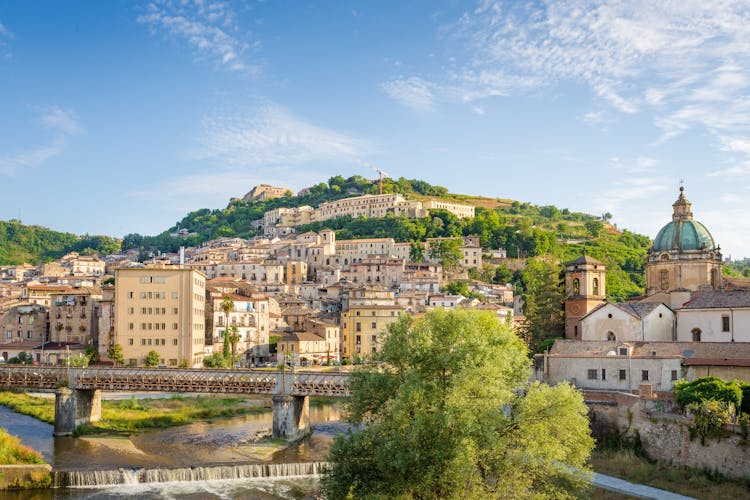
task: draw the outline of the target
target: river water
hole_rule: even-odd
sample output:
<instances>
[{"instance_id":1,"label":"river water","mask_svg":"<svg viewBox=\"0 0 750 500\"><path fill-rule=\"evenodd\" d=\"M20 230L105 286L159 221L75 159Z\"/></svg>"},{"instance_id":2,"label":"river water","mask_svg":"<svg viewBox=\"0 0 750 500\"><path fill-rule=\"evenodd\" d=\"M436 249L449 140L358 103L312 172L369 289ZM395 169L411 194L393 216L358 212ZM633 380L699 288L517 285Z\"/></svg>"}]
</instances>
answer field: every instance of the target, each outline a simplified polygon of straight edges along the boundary
<instances>
[{"instance_id":1,"label":"river water","mask_svg":"<svg viewBox=\"0 0 750 500\"><path fill-rule=\"evenodd\" d=\"M139 434L130 439L93 437L76 438L52 436L52 426L0 406L0 426L21 439L24 444L41 452L45 460L58 470L130 469L162 467L170 468L255 463L287 463L325 460L334 436L347 428L341 421L341 407L336 404L310 407L310 420L314 430L311 436L285 449L277 450L254 443L251 437L270 430L272 416L270 412L197 423ZM136 484L94 489L61 489L31 492L0 492L0 499L27 500L58 498L104 499L137 496L143 499L169 498L180 499L209 499L258 498L262 499L305 498L316 488L316 480L308 478L271 480L259 479L235 481L202 481L186 483Z\"/></svg>"}]
</instances>

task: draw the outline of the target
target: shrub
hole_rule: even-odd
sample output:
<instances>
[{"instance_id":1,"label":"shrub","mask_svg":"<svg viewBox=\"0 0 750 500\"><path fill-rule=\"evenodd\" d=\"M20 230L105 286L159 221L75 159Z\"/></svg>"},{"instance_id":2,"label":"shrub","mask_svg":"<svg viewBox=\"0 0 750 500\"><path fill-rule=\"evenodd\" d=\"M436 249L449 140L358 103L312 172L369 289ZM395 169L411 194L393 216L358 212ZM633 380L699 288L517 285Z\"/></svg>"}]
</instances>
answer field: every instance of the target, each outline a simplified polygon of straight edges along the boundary
<instances>
[{"instance_id":1,"label":"shrub","mask_svg":"<svg viewBox=\"0 0 750 500\"><path fill-rule=\"evenodd\" d=\"M694 429L701 437L702 444L705 444L705 438L710 437L719 437L723 426L731 422L731 415L726 403L714 399L710 399L701 402L688 405L688 408L694 418Z\"/></svg>"},{"instance_id":2,"label":"shrub","mask_svg":"<svg viewBox=\"0 0 750 500\"><path fill-rule=\"evenodd\" d=\"M708 400L714 400L725 403L727 405L731 404L736 408L740 408L743 397L743 392L738 381L728 382L715 377L703 377L690 382L682 380L675 383L675 392L677 402L684 407L688 407L689 405L698 404Z\"/></svg>"}]
</instances>

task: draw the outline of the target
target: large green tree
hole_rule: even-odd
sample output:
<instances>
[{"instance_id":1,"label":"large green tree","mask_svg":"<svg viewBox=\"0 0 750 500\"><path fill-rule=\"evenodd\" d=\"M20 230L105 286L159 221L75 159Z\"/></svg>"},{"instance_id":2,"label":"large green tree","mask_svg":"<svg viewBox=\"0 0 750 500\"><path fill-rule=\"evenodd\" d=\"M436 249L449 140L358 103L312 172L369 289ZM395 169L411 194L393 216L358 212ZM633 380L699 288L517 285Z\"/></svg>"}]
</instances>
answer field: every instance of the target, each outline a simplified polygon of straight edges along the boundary
<instances>
[{"instance_id":1,"label":"large green tree","mask_svg":"<svg viewBox=\"0 0 750 500\"><path fill-rule=\"evenodd\" d=\"M336 438L329 457L331 464L324 474L322 485L327 498L571 498L586 488L585 465L593 445L589 430L586 408L580 394L566 383L553 387L528 382L530 368L525 344L491 313L479 311L438 309L418 318L403 316L391 327L383 345L380 364L368 365L352 373L350 380L352 395L347 407L353 430Z\"/></svg>"},{"instance_id":2,"label":"large green tree","mask_svg":"<svg viewBox=\"0 0 750 500\"><path fill-rule=\"evenodd\" d=\"M562 336L564 332L564 295L561 276L561 267L551 259L537 259L528 259L523 275L525 290L523 297L525 304L524 312L526 317L524 332L525 338L533 350L545 340Z\"/></svg>"}]
</instances>

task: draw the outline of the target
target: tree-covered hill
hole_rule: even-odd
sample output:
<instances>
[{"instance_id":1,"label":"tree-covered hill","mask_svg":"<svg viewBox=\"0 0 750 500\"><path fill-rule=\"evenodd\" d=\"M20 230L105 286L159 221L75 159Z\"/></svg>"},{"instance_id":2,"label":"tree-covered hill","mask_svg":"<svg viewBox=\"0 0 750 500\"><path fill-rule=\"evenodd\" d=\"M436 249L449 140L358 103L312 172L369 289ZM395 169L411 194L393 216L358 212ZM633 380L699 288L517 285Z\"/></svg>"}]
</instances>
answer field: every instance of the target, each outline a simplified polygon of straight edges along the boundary
<instances>
[{"instance_id":1,"label":"tree-covered hill","mask_svg":"<svg viewBox=\"0 0 750 500\"><path fill-rule=\"evenodd\" d=\"M463 220L446 211L432 211L430 217L419 219L389 216L381 218L344 218L315 223L298 228L300 232L330 228L335 230L339 239L392 237L399 242L423 241L427 238L478 235L483 249L505 248L509 257L523 259L550 254L562 263L580 256L584 251L605 263L608 269L608 294L613 301L644 293L643 272L650 239L627 231L621 232L607 222L611 214L599 217L550 206L538 206L517 201L450 194L446 188L418 180L385 178L383 182L383 193L400 193L409 199L437 198L476 205L476 218ZM337 176L311 187L303 196L287 196L266 201L248 201L233 199L225 209L203 209L189 213L173 227L156 236L126 235L122 248L138 248L148 251L177 251L180 246L191 246L219 237L250 237L259 234L250 223L261 218L266 211L281 207L317 206L321 203L364 194L376 194L379 188L378 183L359 176L348 177ZM508 277L502 268L500 272L491 265L479 277L489 280L496 276L498 280ZM185 229L195 235L187 237L170 236L179 229Z\"/></svg>"},{"instance_id":2,"label":"tree-covered hill","mask_svg":"<svg viewBox=\"0 0 750 500\"><path fill-rule=\"evenodd\" d=\"M476 206L476 217L463 220L444 210L432 211L430 217L419 219L389 216L381 218L343 218L301 226L300 231L334 228L339 239L392 237L399 242L423 241L427 238L478 235L484 249L506 248L508 257L516 259L521 266L525 259L548 254L562 264L581 255L585 249L588 254L604 262L608 269L607 291L611 300L619 300L643 293L643 271L650 239L627 231L620 232L608 223L609 214L599 217L549 206L539 206L506 199L474 197L449 193L447 188L417 180L385 178L383 182L383 193L400 193L409 199L437 198L470 204ZM172 227L156 236L126 235L122 242L122 249L139 249L143 251L175 252L182 246L194 246L218 237L251 237L259 234L251 222L261 219L266 211L281 207L317 206L321 203L364 194L378 193L378 182L355 176L347 178L336 176L309 188L303 196L288 196L265 201L247 201L233 198L225 209L202 209L189 213ZM120 249L120 241L106 236L81 236L57 232L39 226L26 226L16 221L0 222L0 264L37 263L55 259L70 251L111 253ZM472 275L488 281L523 283L520 272L513 273L508 266L490 264L481 272ZM184 228L192 234L186 238L170 235ZM517 272L518 266L509 265Z\"/></svg>"},{"instance_id":3,"label":"tree-covered hill","mask_svg":"<svg viewBox=\"0 0 750 500\"><path fill-rule=\"evenodd\" d=\"M10 221L0 221L0 265L10 265L27 263L36 264L56 259L71 251L76 251L80 253L97 253L108 254L118 251L121 245L120 241L108 236L96 236L86 235L82 236L54 231L45 227L24 225L14 219Z\"/></svg>"}]
</instances>

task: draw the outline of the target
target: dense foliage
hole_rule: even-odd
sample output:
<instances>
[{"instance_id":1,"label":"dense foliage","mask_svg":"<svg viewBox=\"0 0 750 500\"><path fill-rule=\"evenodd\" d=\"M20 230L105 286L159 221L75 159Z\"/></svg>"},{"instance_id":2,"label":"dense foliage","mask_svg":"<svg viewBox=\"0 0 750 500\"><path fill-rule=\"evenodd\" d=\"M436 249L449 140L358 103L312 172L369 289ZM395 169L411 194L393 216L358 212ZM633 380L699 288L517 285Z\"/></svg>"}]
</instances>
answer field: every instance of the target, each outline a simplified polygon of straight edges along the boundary
<instances>
[{"instance_id":1,"label":"dense foliage","mask_svg":"<svg viewBox=\"0 0 750 500\"><path fill-rule=\"evenodd\" d=\"M586 488L585 473L568 466L584 468L593 444L589 431L586 407L580 394L567 384L551 387L536 383L529 385L529 365L525 345L491 313L468 310L449 311L438 309L421 318L402 316L391 328L385 340L379 364L367 365L352 373L350 383L352 394L348 409L352 430L336 438L330 454L331 467L325 472L322 482L327 498L570 498Z\"/></svg>"},{"instance_id":2,"label":"dense foliage","mask_svg":"<svg viewBox=\"0 0 750 500\"><path fill-rule=\"evenodd\" d=\"M740 409L743 397L743 391L739 382L735 380L730 382L714 377L702 377L689 382L682 380L675 383L674 389L676 397L676 401L682 406L686 407L692 404L698 404L708 400L715 400L727 404L731 404L736 409Z\"/></svg>"},{"instance_id":3,"label":"dense foliage","mask_svg":"<svg viewBox=\"0 0 750 500\"><path fill-rule=\"evenodd\" d=\"M523 274L524 290L523 297L525 304L524 312L526 319L524 326L524 336L533 351L538 352L546 347L550 339L561 337L564 333L564 312L563 305L565 298L563 292L563 282L561 266L548 259L537 258L539 259L529 259Z\"/></svg>"},{"instance_id":4,"label":"dense foliage","mask_svg":"<svg viewBox=\"0 0 750 500\"><path fill-rule=\"evenodd\" d=\"M50 261L61 257L72 250L83 254L92 253L109 254L120 250L120 241L107 236L93 236L89 235L79 236L69 233L62 233L39 226L30 226L24 225L17 221L0 221L0 265L14 265L26 263L37 264Z\"/></svg>"}]
</instances>

